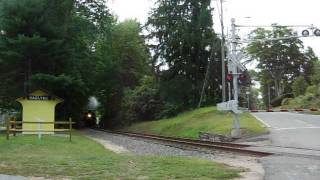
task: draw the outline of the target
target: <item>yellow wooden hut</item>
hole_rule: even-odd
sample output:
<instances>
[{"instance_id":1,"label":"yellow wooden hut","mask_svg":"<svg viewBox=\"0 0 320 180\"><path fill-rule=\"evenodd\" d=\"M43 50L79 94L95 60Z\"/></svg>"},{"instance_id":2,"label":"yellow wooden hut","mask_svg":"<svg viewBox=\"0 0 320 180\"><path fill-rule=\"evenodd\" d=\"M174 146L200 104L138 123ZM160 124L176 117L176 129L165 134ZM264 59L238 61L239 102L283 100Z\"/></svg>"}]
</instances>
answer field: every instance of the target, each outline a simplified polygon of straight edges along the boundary
<instances>
[{"instance_id":1,"label":"yellow wooden hut","mask_svg":"<svg viewBox=\"0 0 320 180\"><path fill-rule=\"evenodd\" d=\"M47 122L54 122L55 120L55 109L56 105L64 101L60 98L51 94L44 90L37 90L23 97L17 99L18 102L21 103L23 109L22 110L22 120L23 122L22 126L22 130L24 134L38 134L37 130L43 130L42 134L53 134L54 132L54 124L48 123ZM23 123L25 122L34 122L32 123ZM44 122L46 123L35 123L37 122Z\"/></svg>"}]
</instances>

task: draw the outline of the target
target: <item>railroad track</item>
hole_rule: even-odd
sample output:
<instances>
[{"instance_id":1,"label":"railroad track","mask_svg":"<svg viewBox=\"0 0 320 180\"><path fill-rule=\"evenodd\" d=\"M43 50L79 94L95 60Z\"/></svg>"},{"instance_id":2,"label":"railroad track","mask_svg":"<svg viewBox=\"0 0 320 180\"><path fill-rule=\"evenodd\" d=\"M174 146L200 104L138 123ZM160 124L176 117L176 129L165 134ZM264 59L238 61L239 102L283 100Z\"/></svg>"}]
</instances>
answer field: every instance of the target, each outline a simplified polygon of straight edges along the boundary
<instances>
[{"instance_id":1,"label":"railroad track","mask_svg":"<svg viewBox=\"0 0 320 180\"><path fill-rule=\"evenodd\" d=\"M124 135L126 136L135 137L159 141L167 143L172 143L182 145L186 145L194 147L207 148L205 149L219 150L248 155L261 157L266 156L272 155L274 153L265 152L261 151L257 151L245 149L243 148L250 147L250 145L240 144L231 143L215 142L204 141L191 139L184 138L180 138L163 136L146 134L118 131L111 131L100 129L94 129L97 130L102 131L114 134Z\"/></svg>"}]
</instances>

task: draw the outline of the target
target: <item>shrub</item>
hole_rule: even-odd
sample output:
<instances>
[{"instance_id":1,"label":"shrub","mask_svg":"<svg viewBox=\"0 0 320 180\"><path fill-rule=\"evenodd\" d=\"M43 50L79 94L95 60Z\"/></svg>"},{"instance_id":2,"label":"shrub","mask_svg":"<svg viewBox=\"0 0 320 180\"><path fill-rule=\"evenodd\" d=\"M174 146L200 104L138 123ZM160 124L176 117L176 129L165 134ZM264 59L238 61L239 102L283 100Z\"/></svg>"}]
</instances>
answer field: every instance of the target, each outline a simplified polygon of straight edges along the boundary
<instances>
[{"instance_id":1,"label":"shrub","mask_svg":"<svg viewBox=\"0 0 320 180\"><path fill-rule=\"evenodd\" d=\"M318 87L315 85L310 85L312 86L308 86L306 90L306 93L315 94L317 93Z\"/></svg>"},{"instance_id":2,"label":"shrub","mask_svg":"<svg viewBox=\"0 0 320 180\"><path fill-rule=\"evenodd\" d=\"M299 97L297 96L302 95L305 93L306 89L306 88L308 84L304 78L303 76L300 76L296 78L292 85L292 91L295 97Z\"/></svg>"},{"instance_id":3,"label":"shrub","mask_svg":"<svg viewBox=\"0 0 320 180\"><path fill-rule=\"evenodd\" d=\"M129 124L135 121L141 121L152 120L161 118L161 113L163 109L163 103L160 97L159 90L158 86L154 78L149 76L145 76L147 77L142 78L140 85L133 89L129 89L125 90L125 94L122 102L121 120L123 125Z\"/></svg>"},{"instance_id":4,"label":"shrub","mask_svg":"<svg viewBox=\"0 0 320 180\"><path fill-rule=\"evenodd\" d=\"M282 107L284 105L289 105L289 104L292 99L293 98L284 98L281 103Z\"/></svg>"}]
</instances>

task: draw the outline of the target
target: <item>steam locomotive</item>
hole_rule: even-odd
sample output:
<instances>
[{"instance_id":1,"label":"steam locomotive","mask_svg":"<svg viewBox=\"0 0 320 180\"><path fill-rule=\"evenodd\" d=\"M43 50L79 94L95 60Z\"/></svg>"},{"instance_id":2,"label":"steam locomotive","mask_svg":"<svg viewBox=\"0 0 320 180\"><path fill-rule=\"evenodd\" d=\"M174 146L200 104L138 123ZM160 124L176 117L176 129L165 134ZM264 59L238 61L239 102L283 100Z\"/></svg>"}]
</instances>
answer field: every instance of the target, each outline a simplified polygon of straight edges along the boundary
<instances>
[{"instance_id":1,"label":"steam locomotive","mask_svg":"<svg viewBox=\"0 0 320 180\"><path fill-rule=\"evenodd\" d=\"M89 110L89 111L84 112L82 119L82 124L81 122L82 127L89 127L91 128L96 126L97 120L96 115L93 111Z\"/></svg>"}]
</instances>

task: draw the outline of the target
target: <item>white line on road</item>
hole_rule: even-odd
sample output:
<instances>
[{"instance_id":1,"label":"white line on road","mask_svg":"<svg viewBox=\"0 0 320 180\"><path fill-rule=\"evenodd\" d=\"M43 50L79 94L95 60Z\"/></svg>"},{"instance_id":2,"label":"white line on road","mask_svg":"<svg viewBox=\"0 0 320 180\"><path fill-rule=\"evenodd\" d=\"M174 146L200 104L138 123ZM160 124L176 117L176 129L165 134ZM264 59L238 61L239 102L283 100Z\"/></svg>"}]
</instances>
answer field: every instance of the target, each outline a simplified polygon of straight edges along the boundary
<instances>
[{"instance_id":1,"label":"white line on road","mask_svg":"<svg viewBox=\"0 0 320 180\"><path fill-rule=\"evenodd\" d=\"M272 128L272 130L280 131L283 130L289 130L304 129L320 129L320 127L291 127L289 128Z\"/></svg>"},{"instance_id":2,"label":"white line on road","mask_svg":"<svg viewBox=\"0 0 320 180\"><path fill-rule=\"evenodd\" d=\"M290 112L290 113L295 114L301 116L306 116L315 117L319 117L320 119L320 115L307 114L294 112Z\"/></svg>"},{"instance_id":3,"label":"white line on road","mask_svg":"<svg viewBox=\"0 0 320 180\"><path fill-rule=\"evenodd\" d=\"M272 127L267 123L255 115L256 114L251 113L249 113L262 123L265 127L270 128Z\"/></svg>"}]
</instances>

